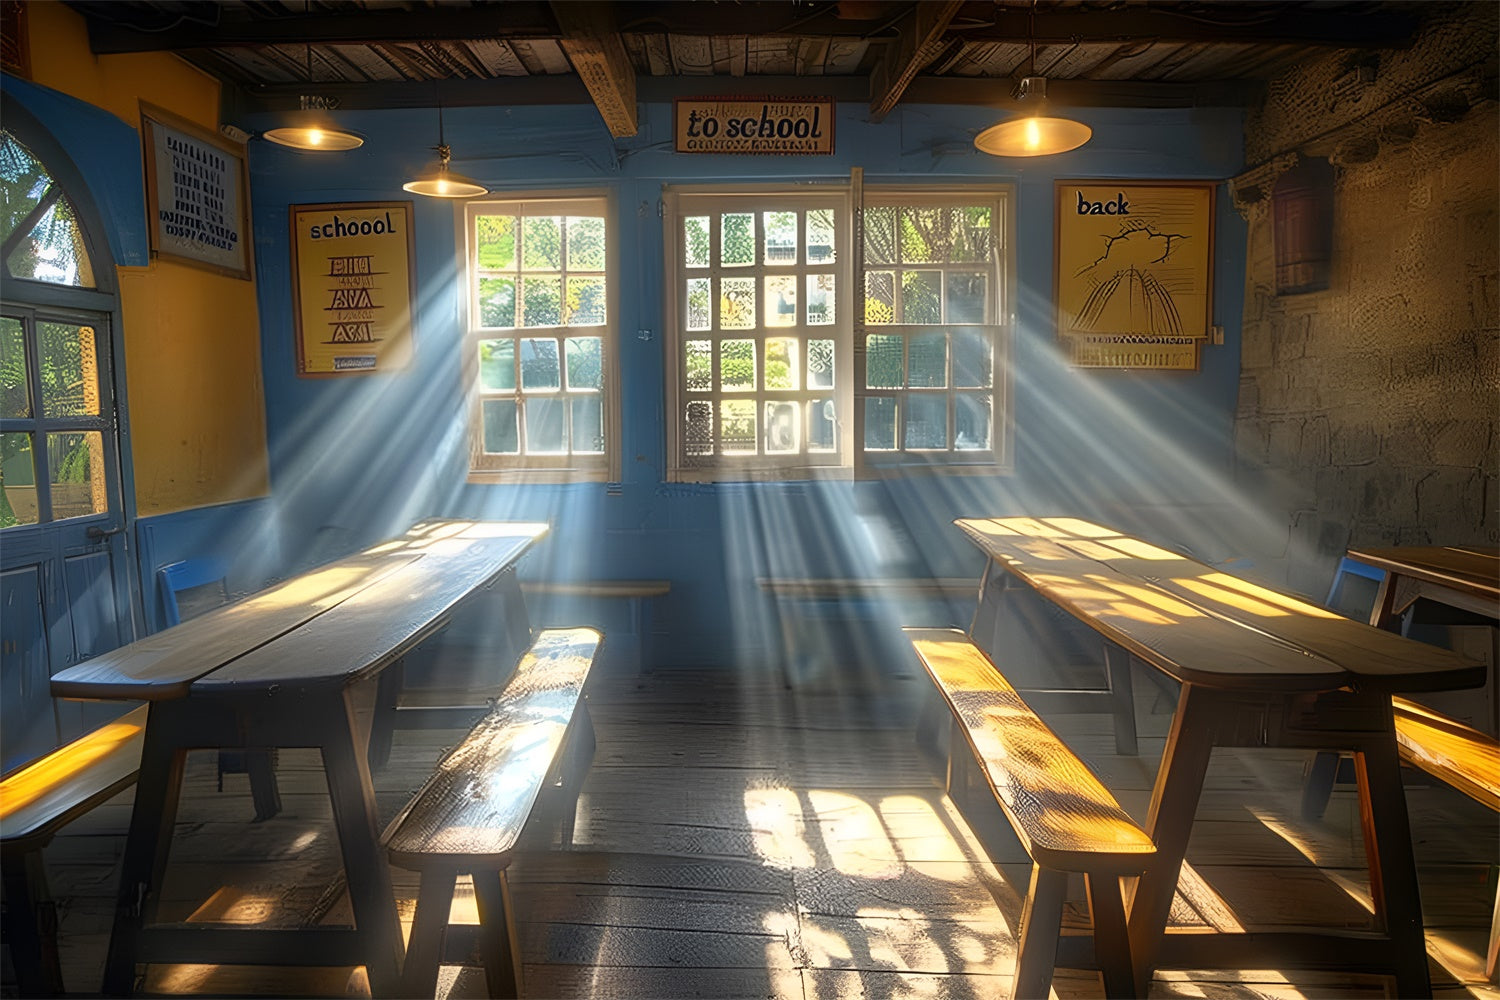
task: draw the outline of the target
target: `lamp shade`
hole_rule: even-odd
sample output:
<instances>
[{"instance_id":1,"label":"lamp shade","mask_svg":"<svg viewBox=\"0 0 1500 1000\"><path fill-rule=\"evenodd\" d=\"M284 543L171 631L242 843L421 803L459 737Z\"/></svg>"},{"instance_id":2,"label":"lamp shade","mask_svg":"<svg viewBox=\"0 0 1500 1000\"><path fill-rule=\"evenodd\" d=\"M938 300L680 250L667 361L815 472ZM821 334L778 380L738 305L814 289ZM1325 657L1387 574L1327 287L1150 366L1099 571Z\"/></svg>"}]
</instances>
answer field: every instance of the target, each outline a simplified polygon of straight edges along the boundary
<instances>
[{"instance_id":1,"label":"lamp shade","mask_svg":"<svg viewBox=\"0 0 1500 1000\"><path fill-rule=\"evenodd\" d=\"M363 138L355 134L332 128L316 126L294 126L268 130L261 135L269 141L292 148L311 151L345 151L363 146Z\"/></svg>"},{"instance_id":2,"label":"lamp shade","mask_svg":"<svg viewBox=\"0 0 1500 1000\"><path fill-rule=\"evenodd\" d=\"M1090 140L1093 132L1089 126L1067 118L1030 116L1001 122L986 129L976 136L974 142L977 149L990 155L1025 157L1050 155L1069 151L1080 147Z\"/></svg>"},{"instance_id":3,"label":"lamp shade","mask_svg":"<svg viewBox=\"0 0 1500 1000\"><path fill-rule=\"evenodd\" d=\"M489 193L487 188L467 177L451 172L449 168L450 150L446 144L441 144L436 148L439 155L439 161L436 167L424 172L414 179L403 184L403 190L419 195L446 198L469 198Z\"/></svg>"}]
</instances>

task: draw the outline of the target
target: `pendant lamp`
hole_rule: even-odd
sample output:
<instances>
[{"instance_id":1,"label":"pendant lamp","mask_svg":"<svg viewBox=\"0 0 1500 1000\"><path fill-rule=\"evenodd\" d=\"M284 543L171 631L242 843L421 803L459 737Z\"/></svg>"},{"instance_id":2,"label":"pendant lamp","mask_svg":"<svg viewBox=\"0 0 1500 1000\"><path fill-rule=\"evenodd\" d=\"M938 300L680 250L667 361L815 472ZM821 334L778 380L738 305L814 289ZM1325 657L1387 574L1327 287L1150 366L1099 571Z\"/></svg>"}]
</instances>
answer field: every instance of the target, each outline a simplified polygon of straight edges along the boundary
<instances>
[{"instance_id":1,"label":"pendant lamp","mask_svg":"<svg viewBox=\"0 0 1500 1000\"><path fill-rule=\"evenodd\" d=\"M1029 112L1026 116L1001 122L982 131L975 138L975 148L990 155L1027 157L1057 154L1079 148L1090 140L1093 130L1088 126L1072 119L1048 115L1045 100L1046 84L1045 77L1023 77L1017 92L1017 100L1026 104Z\"/></svg>"},{"instance_id":2,"label":"pendant lamp","mask_svg":"<svg viewBox=\"0 0 1500 1000\"><path fill-rule=\"evenodd\" d=\"M335 128L324 122L315 121L310 124L277 128L263 132L261 137L274 143L296 149L310 151L345 151L363 146L363 138L353 133ZM313 83L310 43L305 44L306 78L309 84ZM317 99L305 96L301 98L302 111L321 110Z\"/></svg>"},{"instance_id":3,"label":"pendant lamp","mask_svg":"<svg viewBox=\"0 0 1500 1000\"><path fill-rule=\"evenodd\" d=\"M470 198L489 193L487 188L471 179L449 170L451 151L444 139L443 126L443 110L440 102L438 106L439 122L439 144L434 148L438 155L438 164L402 185L405 191L421 195L445 198Z\"/></svg>"}]
</instances>

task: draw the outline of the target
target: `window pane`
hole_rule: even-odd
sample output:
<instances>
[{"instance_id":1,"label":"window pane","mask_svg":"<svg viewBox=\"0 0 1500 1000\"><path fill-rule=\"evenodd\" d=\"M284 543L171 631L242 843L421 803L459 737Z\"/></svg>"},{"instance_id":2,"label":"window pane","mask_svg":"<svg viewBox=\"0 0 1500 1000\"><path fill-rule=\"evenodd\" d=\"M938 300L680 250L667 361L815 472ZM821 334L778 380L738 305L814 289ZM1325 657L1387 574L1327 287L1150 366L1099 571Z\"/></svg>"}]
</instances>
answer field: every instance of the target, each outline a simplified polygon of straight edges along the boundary
<instances>
[{"instance_id":1,"label":"window pane","mask_svg":"<svg viewBox=\"0 0 1500 1000\"><path fill-rule=\"evenodd\" d=\"M483 340L479 342L480 383L482 390L499 391L512 391L516 388L515 375L515 341L509 338L496 340Z\"/></svg>"},{"instance_id":2,"label":"window pane","mask_svg":"<svg viewBox=\"0 0 1500 1000\"><path fill-rule=\"evenodd\" d=\"M907 359L908 387L946 387L947 337L942 331L913 335L910 339Z\"/></svg>"},{"instance_id":3,"label":"window pane","mask_svg":"<svg viewBox=\"0 0 1500 1000\"><path fill-rule=\"evenodd\" d=\"M720 405L720 445L722 454L755 454L757 450L756 443L756 403L752 400L721 400Z\"/></svg>"},{"instance_id":4,"label":"window pane","mask_svg":"<svg viewBox=\"0 0 1500 1000\"><path fill-rule=\"evenodd\" d=\"M708 330L711 324L710 301L710 280L706 278L687 279L686 314L686 329L691 331Z\"/></svg>"},{"instance_id":5,"label":"window pane","mask_svg":"<svg viewBox=\"0 0 1500 1000\"><path fill-rule=\"evenodd\" d=\"M519 439L517 427L517 402L512 399L491 399L482 401L483 449L488 454L519 454Z\"/></svg>"},{"instance_id":6,"label":"window pane","mask_svg":"<svg viewBox=\"0 0 1500 1000\"><path fill-rule=\"evenodd\" d=\"M516 324L515 312L516 298L515 280L511 278L481 278L479 282L479 292L480 326L488 328L514 328Z\"/></svg>"},{"instance_id":7,"label":"window pane","mask_svg":"<svg viewBox=\"0 0 1500 1000\"><path fill-rule=\"evenodd\" d=\"M898 388L904 384L904 338L897 335L869 335L866 342L866 387L871 388Z\"/></svg>"},{"instance_id":8,"label":"window pane","mask_svg":"<svg viewBox=\"0 0 1500 1000\"><path fill-rule=\"evenodd\" d=\"M910 394L906 398L907 412L905 446L907 450L930 449L944 449L947 445L947 394Z\"/></svg>"},{"instance_id":9,"label":"window pane","mask_svg":"<svg viewBox=\"0 0 1500 1000\"><path fill-rule=\"evenodd\" d=\"M756 317L756 282L754 278L721 278L720 325L721 329L747 329L755 327Z\"/></svg>"},{"instance_id":10,"label":"window pane","mask_svg":"<svg viewBox=\"0 0 1500 1000\"><path fill-rule=\"evenodd\" d=\"M989 388L992 383L992 362L990 334L986 331L966 330L957 330L952 333L953 385L962 388Z\"/></svg>"},{"instance_id":11,"label":"window pane","mask_svg":"<svg viewBox=\"0 0 1500 1000\"><path fill-rule=\"evenodd\" d=\"M564 442L565 404L563 400L555 398L534 398L526 401L524 408L526 428L526 454L560 454L565 452Z\"/></svg>"},{"instance_id":12,"label":"window pane","mask_svg":"<svg viewBox=\"0 0 1500 1000\"><path fill-rule=\"evenodd\" d=\"M896 399L889 397L865 397L865 451L887 451L896 449Z\"/></svg>"},{"instance_id":13,"label":"window pane","mask_svg":"<svg viewBox=\"0 0 1500 1000\"><path fill-rule=\"evenodd\" d=\"M895 323L894 271L870 271L865 274L865 323L872 325L882 325Z\"/></svg>"},{"instance_id":14,"label":"window pane","mask_svg":"<svg viewBox=\"0 0 1500 1000\"><path fill-rule=\"evenodd\" d=\"M765 436L767 453L795 453L799 451L800 425L800 404L789 401L765 403Z\"/></svg>"},{"instance_id":15,"label":"window pane","mask_svg":"<svg viewBox=\"0 0 1500 1000\"><path fill-rule=\"evenodd\" d=\"M807 275L807 313L806 322L810 325L832 325L835 321L835 276L831 274Z\"/></svg>"},{"instance_id":16,"label":"window pane","mask_svg":"<svg viewBox=\"0 0 1500 1000\"><path fill-rule=\"evenodd\" d=\"M808 450L812 452L830 452L836 450L837 444L836 415L835 402L832 398L812 400L807 404L809 412L808 433Z\"/></svg>"},{"instance_id":17,"label":"window pane","mask_svg":"<svg viewBox=\"0 0 1500 1000\"><path fill-rule=\"evenodd\" d=\"M561 384L558 345L555 339L526 338L520 341L520 351L522 378L522 389L526 391L559 389Z\"/></svg>"},{"instance_id":18,"label":"window pane","mask_svg":"<svg viewBox=\"0 0 1500 1000\"><path fill-rule=\"evenodd\" d=\"M992 243L991 217L993 212L989 206L969 206L952 209L952 235L953 243L951 259L956 262L984 262L990 259Z\"/></svg>"},{"instance_id":19,"label":"window pane","mask_svg":"<svg viewBox=\"0 0 1500 1000\"><path fill-rule=\"evenodd\" d=\"M686 341L684 348L684 367L686 388L691 391L706 391L712 389L712 365L711 342L704 340Z\"/></svg>"},{"instance_id":20,"label":"window pane","mask_svg":"<svg viewBox=\"0 0 1500 1000\"><path fill-rule=\"evenodd\" d=\"M754 216L747 213L726 213L721 216L721 245L720 264L728 266L753 264L755 260L754 227Z\"/></svg>"},{"instance_id":21,"label":"window pane","mask_svg":"<svg viewBox=\"0 0 1500 1000\"><path fill-rule=\"evenodd\" d=\"M15 196L0 198L0 242L8 241L17 227L53 185L49 174L32 153L9 132L0 132L0 178Z\"/></svg>"},{"instance_id":22,"label":"window pane","mask_svg":"<svg viewBox=\"0 0 1500 1000\"><path fill-rule=\"evenodd\" d=\"M567 387L571 390L602 390L602 339L597 337L584 337L580 338L568 338L565 342L565 347L567 366Z\"/></svg>"},{"instance_id":23,"label":"window pane","mask_svg":"<svg viewBox=\"0 0 1500 1000\"><path fill-rule=\"evenodd\" d=\"M940 287L941 271L902 271L902 308L899 322L910 324L935 324L941 322L941 294Z\"/></svg>"},{"instance_id":24,"label":"window pane","mask_svg":"<svg viewBox=\"0 0 1500 1000\"><path fill-rule=\"evenodd\" d=\"M945 259L944 236L942 219L943 209L934 208L903 207L900 214L900 259L904 262L939 262Z\"/></svg>"},{"instance_id":25,"label":"window pane","mask_svg":"<svg viewBox=\"0 0 1500 1000\"><path fill-rule=\"evenodd\" d=\"M720 346L720 390L753 390L756 386L755 342L750 340L724 340Z\"/></svg>"},{"instance_id":26,"label":"window pane","mask_svg":"<svg viewBox=\"0 0 1500 1000\"><path fill-rule=\"evenodd\" d=\"M684 249L685 265L689 267L707 267L710 262L710 217L706 216L684 218Z\"/></svg>"},{"instance_id":27,"label":"window pane","mask_svg":"<svg viewBox=\"0 0 1500 1000\"><path fill-rule=\"evenodd\" d=\"M2 433L0 437L0 488L3 492L3 500L0 504L0 528L21 524L37 524L37 505L34 464L31 435L23 433Z\"/></svg>"},{"instance_id":28,"label":"window pane","mask_svg":"<svg viewBox=\"0 0 1500 1000\"><path fill-rule=\"evenodd\" d=\"M893 264L897 262L896 249L896 209L888 206L879 206L865 209L863 217L865 241L865 261L867 265Z\"/></svg>"},{"instance_id":29,"label":"window pane","mask_svg":"<svg viewBox=\"0 0 1500 1000\"><path fill-rule=\"evenodd\" d=\"M831 340L822 339L808 341L808 368L807 385L811 388L832 388L834 384L835 341Z\"/></svg>"},{"instance_id":30,"label":"window pane","mask_svg":"<svg viewBox=\"0 0 1500 1000\"><path fill-rule=\"evenodd\" d=\"M687 404L685 414L685 450L688 455L701 456L712 455L714 450L713 440L712 407L708 401L694 401Z\"/></svg>"},{"instance_id":31,"label":"window pane","mask_svg":"<svg viewBox=\"0 0 1500 1000\"><path fill-rule=\"evenodd\" d=\"M576 454L601 454L604 450L602 397L595 395L570 398L569 403L571 411L571 451Z\"/></svg>"},{"instance_id":32,"label":"window pane","mask_svg":"<svg viewBox=\"0 0 1500 1000\"><path fill-rule=\"evenodd\" d=\"M20 242L6 262L13 277L32 279L56 284L91 288L95 286L91 263L82 236L81 228L70 203L66 197L60 197L39 219L28 236Z\"/></svg>"},{"instance_id":33,"label":"window pane","mask_svg":"<svg viewBox=\"0 0 1500 1000\"><path fill-rule=\"evenodd\" d=\"M52 518L56 520L99 513L107 510L106 493L104 480L103 443L101 432L85 432L49 433L47 437L51 484Z\"/></svg>"},{"instance_id":34,"label":"window pane","mask_svg":"<svg viewBox=\"0 0 1500 1000\"><path fill-rule=\"evenodd\" d=\"M517 220L515 216L495 216L485 215L476 217L475 224L476 253L478 268L488 270L514 270L516 265L515 242Z\"/></svg>"},{"instance_id":35,"label":"window pane","mask_svg":"<svg viewBox=\"0 0 1500 1000\"><path fill-rule=\"evenodd\" d=\"M25 353L24 325L18 318L4 316L0 321L0 417L11 418L23 418L31 415L30 392Z\"/></svg>"},{"instance_id":36,"label":"window pane","mask_svg":"<svg viewBox=\"0 0 1500 1000\"><path fill-rule=\"evenodd\" d=\"M568 217L567 222L567 263L570 270L584 270L603 271L606 266L605 225L603 217Z\"/></svg>"},{"instance_id":37,"label":"window pane","mask_svg":"<svg viewBox=\"0 0 1500 1000\"><path fill-rule=\"evenodd\" d=\"M566 316L566 325L579 326L589 326L602 325L605 321L605 279L601 277L585 277L569 276L566 280L567 289Z\"/></svg>"},{"instance_id":38,"label":"window pane","mask_svg":"<svg viewBox=\"0 0 1500 1000\"><path fill-rule=\"evenodd\" d=\"M763 213L762 218L765 245L764 260L766 264L791 264L797 261L797 213L786 211Z\"/></svg>"},{"instance_id":39,"label":"window pane","mask_svg":"<svg viewBox=\"0 0 1500 1000\"><path fill-rule=\"evenodd\" d=\"M766 341L765 376L765 389L798 389L797 378L799 371L797 363L799 341L787 338L779 338Z\"/></svg>"},{"instance_id":40,"label":"window pane","mask_svg":"<svg viewBox=\"0 0 1500 1000\"><path fill-rule=\"evenodd\" d=\"M558 271L561 267L562 218L551 216L526 216L522 222L522 267L526 270Z\"/></svg>"},{"instance_id":41,"label":"window pane","mask_svg":"<svg viewBox=\"0 0 1500 1000\"><path fill-rule=\"evenodd\" d=\"M561 320L561 279L557 277L528 277L522 278L523 302L521 326L528 327L558 326Z\"/></svg>"},{"instance_id":42,"label":"window pane","mask_svg":"<svg viewBox=\"0 0 1500 1000\"><path fill-rule=\"evenodd\" d=\"M989 393L981 394L962 393L955 395L955 439L954 446L956 450L987 450L991 448L991 425L992 397Z\"/></svg>"},{"instance_id":43,"label":"window pane","mask_svg":"<svg viewBox=\"0 0 1500 1000\"><path fill-rule=\"evenodd\" d=\"M833 262L836 258L836 231L834 225L834 211L830 209L811 209L806 214L806 263L811 264L821 264Z\"/></svg>"},{"instance_id":44,"label":"window pane","mask_svg":"<svg viewBox=\"0 0 1500 1000\"><path fill-rule=\"evenodd\" d=\"M947 313L945 321L949 323L978 324L985 323L988 286L987 274L976 272L947 272Z\"/></svg>"},{"instance_id":45,"label":"window pane","mask_svg":"<svg viewBox=\"0 0 1500 1000\"><path fill-rule=\"evenodd\" d=\"M766 307L765 326L770 327L783 327L795 325L797 321L797 279L792 274L765 278L765 297Z\"/></svg>"},{"instance_id":46,"label":"window pane","mask_svg":"<svg viewBox=\"0 0 1500 1000\"><path fill-rule=\"evenodd\" d=\"M95 332L92 327L53 322L41 322L37 324L39 361L42 378L42 397L41 416L46 417L98 415L100 405L95 347Z\"/></svg>"}]
</instances>

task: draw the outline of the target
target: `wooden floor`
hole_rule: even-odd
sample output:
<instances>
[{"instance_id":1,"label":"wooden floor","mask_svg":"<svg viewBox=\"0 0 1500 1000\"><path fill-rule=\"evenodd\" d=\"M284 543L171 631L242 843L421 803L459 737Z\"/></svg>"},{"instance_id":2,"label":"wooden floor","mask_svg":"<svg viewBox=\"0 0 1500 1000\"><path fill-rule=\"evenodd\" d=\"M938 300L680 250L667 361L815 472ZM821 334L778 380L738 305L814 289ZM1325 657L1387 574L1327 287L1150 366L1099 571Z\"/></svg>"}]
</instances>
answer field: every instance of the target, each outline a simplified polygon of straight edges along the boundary
<instances>
[{"instance_id":1,"label":"wooden floor","mask_svg":"<svg viewBox=\"0 0 1500 1000\"><path fill-rule=\"evenodd\" d=\"M545 830L528 831L529 848L511 868L530 997L946 998L1003 996L1009 985L1025 868L990 864L913 743L913 723L926 678L828 670L788 691L777 671L661 670L642 677L606 665L590 689L599 747L580 804L573 847L560 851ZM1235 750L1215 757L1173 919L1215 927L1367 923L1367 888L1352 790L1336 790L1324 821L1307 825L1296 816L1303 754ZM278 767L285 810L279 818L256 825L245 776L231 775L216 793L213 755L193 754L165 895L171 917L281 925L348 922L348 910L318 759L309 751L282 751ZM1440 996L1500 998L1500 991L1480 983L1480 952L1489 924L1500 833L1494 814L1413 774L1409 791L1435 992ZM82 995L98 990L130 800L128 792L67 829L46 852L61 919L61 949L68 989ZM1148 677L1137 676L1141 756L1116 757L1106 717L1064 717L1055 727L1141 819L1173 703ZM368 993L363 971L157 966L148 972L148 993L357 996ZM1152 997L1381 997L1380 977L1271 970L1218 973L1158 972ZM399 733L391 766L376 778L383 814L394 814L456 732ZM479 971L446 968L438 996L484 996ZM1061 998L1102 996L1095 974L1061 971L1053 987ZM416 880L398 871L403 917L410 919ZM472 900L460 897L455 918L475 920Z\"/></svg>"}]
</instances>

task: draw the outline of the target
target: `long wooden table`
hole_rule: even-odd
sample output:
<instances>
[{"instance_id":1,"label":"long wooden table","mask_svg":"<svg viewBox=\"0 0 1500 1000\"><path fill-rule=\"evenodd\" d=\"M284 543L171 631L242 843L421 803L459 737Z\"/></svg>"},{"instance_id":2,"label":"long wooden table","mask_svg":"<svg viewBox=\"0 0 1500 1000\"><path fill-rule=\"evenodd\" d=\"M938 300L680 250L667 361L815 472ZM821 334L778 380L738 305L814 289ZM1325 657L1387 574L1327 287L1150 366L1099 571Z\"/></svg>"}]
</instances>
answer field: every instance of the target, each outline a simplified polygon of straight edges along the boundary
<instances>
[{"instance_id":1,"label":"long wooden table","mask_svg":"<svg viewBox=\"0 0 1500 1000\"><path fill-rule=\"evenodd\" d=\"M960 519L956 523L989 558L972 632L977 638L991 635L1006 592L1030 587L1130 654L1181 682L1179 700L1152 793L1146 827L1157 847L1159 861L1139 880L1127 919L1141 996L1154 968L1349 968L1395 975L1397 996L1430 995L1417 883L1393 725L1391 694L1475 686L1486 670L1477 662L1352 621L1305 602L1262 588L1146 542L1076 518ZM1166 925L1211 751L1216 746L1354 750L1362 826L1371 875L1375 927L1370 931L1316 929L1212 935L1167 933ZM1003 670L1006 651L990 652Z\"/></svg>"},{"instance_id":2,"label":"long wooden table","mask_svg":"<svg viewBox=\"0 0 1500 1000\"><path fill-rule=\"evenodd\" d=\"M1425 599L1494 619L1500 618L1500 548L1469 546L1354 547L1348 551L1348 557L1386 572L1371 613L1370 624L1388 629L1417 599Z\"/></svg>"},{"instance_id":3,"label":"long wooden table","mask_svg":"<svg viewBox=\"0 0 1500 1000\"><path fill-rule=\"evenodd\" d=\"M393 539L59 673L51 681L55 697L142 700L151 703L103 985L104 995L127 995L133 990L137 963L170 962L335 966L365 965L374 996L397 996L403 945L366 752L377 679L383 669L445 625L460 602L487 589L501 605L499 620L527 628L515 563L548 528L545 524L428 521ZM157 909L188 749L230 747L316 747L322 753L356 926L280 930L191 925L148 926ZM497 661L497 682L508 665Z\"/></svg>"}]
</instances>

